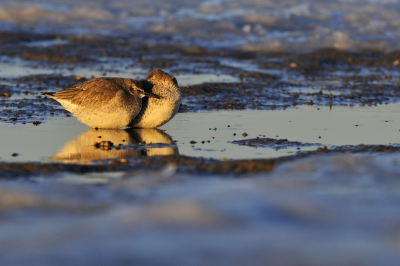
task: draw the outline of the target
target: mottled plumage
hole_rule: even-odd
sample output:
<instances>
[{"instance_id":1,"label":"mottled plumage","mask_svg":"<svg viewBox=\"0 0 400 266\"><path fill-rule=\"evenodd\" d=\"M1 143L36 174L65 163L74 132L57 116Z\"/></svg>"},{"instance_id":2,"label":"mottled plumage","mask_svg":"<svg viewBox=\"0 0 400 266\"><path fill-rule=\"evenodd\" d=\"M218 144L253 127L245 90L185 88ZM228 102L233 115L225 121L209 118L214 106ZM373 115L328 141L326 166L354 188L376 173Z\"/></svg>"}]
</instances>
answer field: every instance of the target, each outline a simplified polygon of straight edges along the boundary
<instances>
[{"instance_id":1,"label":"mottled plumage","mask_svg":"<svg viewBox=\"0 0 400 266\"><path fill-rule=\"evenodd\" d=\"M89 126L97 128L121 128L126 126L144 128L154 128L162 125L166 123L175 116L179 108L181 93L176 78L163 71L158 69L150 72L146 79L141 81L123 78L95 78L62 91L46 93L44 94L56 100L76 117L81 121Z\"/></svg>"},{"instance_id":2,"label":"mottled plumage","mask_svg":"<svg viewBox=\"0 0 400 266\"><path fill-rule=\"evenodd\" d=\"M160 126L166 123L172 119L178 111L181 97L181 92L175 77L161 70L157 69L150 72L146 79L146 80L141 81L142 87L147 93L151 93L160 96L159 98L147 98L143 99L142 107L140 112L134 120L129 125L133 127L146 128L152 128Z\"/></svg>"},{"instance_id":3,"label":"mottled plumage","mask_svg":"<svg viewBox=\"0 0 400 266\"><path fill-rule=\"evenodd\" d=\"M128 126L139 113L141 109L143 97L157 97L159 96L144 91L143 86L140 82L131 79L119 78L95 78L62 91L44 94L56 100L76 117L81 121L91 127L104 128L120 128Z\"/></svg>"}]
</instances>

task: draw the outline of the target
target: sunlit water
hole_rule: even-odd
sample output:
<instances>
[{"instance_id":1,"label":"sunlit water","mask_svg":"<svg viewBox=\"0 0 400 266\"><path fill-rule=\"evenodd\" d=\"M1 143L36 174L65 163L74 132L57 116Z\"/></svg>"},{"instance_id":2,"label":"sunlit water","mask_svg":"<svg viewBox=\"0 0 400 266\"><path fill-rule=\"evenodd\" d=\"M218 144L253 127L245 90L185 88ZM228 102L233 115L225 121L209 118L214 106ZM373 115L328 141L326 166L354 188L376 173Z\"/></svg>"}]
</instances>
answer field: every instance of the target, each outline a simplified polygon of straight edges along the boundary
<instances>
[{"instance_id":1,"label":"sunlit water","mask_svg":"<svg viewBox=\"0 0 400 266\"><path fill-rule=\"evenodd\" d=\"M269 158L292 155L300 151L314 150L322 145L333 146L366 144L377 145L392 145L400 143L400 104L372 106L358 106L351 107L303 106L281 110L268 110L220 111L189 113L179 113L170 122L158 129L94 130L79 122L74 117L50 118L38 126L17 124L2 124L0 131L0 138L8 140L1 143L0 156L2 161L49 161L72 162L89 162L95 160L178 154L183 155L219 159L223 158L232 159ZM255 148L236 144L231 141L258 138L284 139L300 142L305 145L277 149L273 146ZM111 141L115 147L106 148L93 145L102 141Z\"/></svg>"},{"instance_id":2,"label":"sunlit water","mask_svg":"<svg viewBox=\"0 0 400 266\"><path fill-rule=\"evenodd\" d=\"M117 58L107 58L104 62L99 65L77 66L65 64L60 66L53 66L39 65L35 62L27 61L16 58L12 58L5 56L0 56L0 62L1 66L0 71L0 77L15 78L32 75L49 75L78 76L90 79L93 77L102 77L104 76L111 77L115 76L124 78L139 79L144 79L151 70L144 68L129 66L133 61ZM175 75L181 86L185 86L197 84L201 84L205 82L238 82L240 78L225 74L216 74L212 73L204 74L192 74L180 73ZM4 81L0 81L1 85Z\"/></svg>"},{"instance_id":3,"label":"sunlit water","mask_svg":"<svg viewBox=\"0 0 400 266\"><path fill-rule=\"evenodd\" d=\"M77 1L46 0L42 1L15 0L3 2L0 8L0 27L9 30L24 30L43 33L86 35L95 34L132 36L145 35L148 43L156 43L160 40L177 44L193 44L206 47L221 48L235 48L245 51L302 50L329 47L344 49L381 49L388 50L399 49L400 28L399 1L357 0L326 1L322 0L307 1L293 0L273 0L269 1L257 0L236 0L232 1L220 0L203 1L199 0L187 2L182 0L166 1L159 0L151 1L140 1L116 0L111 2L87 0ZM64 44L59 39L32 44L45 46ZM163 39L164 35L170 38Z\"/></svg>"}]
</instances>

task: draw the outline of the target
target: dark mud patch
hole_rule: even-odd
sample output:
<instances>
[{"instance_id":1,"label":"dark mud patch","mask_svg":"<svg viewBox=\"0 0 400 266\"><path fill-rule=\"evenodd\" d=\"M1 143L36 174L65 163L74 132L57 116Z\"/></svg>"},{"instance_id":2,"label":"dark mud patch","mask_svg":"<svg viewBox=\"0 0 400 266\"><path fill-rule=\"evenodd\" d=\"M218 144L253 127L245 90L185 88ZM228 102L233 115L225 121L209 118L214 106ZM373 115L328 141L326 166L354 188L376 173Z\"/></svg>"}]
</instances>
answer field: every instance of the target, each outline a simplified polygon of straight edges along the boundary
<instances>
[{"instance_id":1,"label":"dark mud patch","mask_svg":"<svg viewBox=\"0 0 400 266\"><path fill-rule=\"evenodd\" d=\"M261 53L242 52L234 50L210 50L203 48L178 45L159 36L161 43L153 44L143 41L147 36L135 36L108 38L100 36L86 36L37 34L25 32L16 33L0 32L0 55L8 60L17 58L29 63L30 68L62 69L95 68L97 74L118 76L122 71L133 78L138 76L136 70L141 68L140 78L144 78L149 71L156 68L161 68L172 74L177 75L184 73L192 75L226 75L235 78L241 82L225 83L206 82L197 85L181 86L183 96L180 112L187 112L203 110L231 110L254 109L266 110L281 109L301 105L375 105L400 102L400 82L399 73L400 65L400 52L385 53L374 51L349 52L332 49L319 50L306 53ZM11 96L24 94L38 96L41 92L62 90L91 77L79 75L73 76L51 75L23 75L15 80L3 75L0 84L0 92ZM44 116L55 115L64 115L61 107L51 99L36 99L24 100L19 97L8 97L0 96L0 110L7 109L0 114L2 121L30 123L31 119L23 113L32 114L34 120L42 121ZM53 45L33 45L44 41L58 41ZM18 110L19 116L13 116ZM19 108L26 105L26 110ZM118 63L124 60L124 64Z\"/></svg>"},{"instance_id":2,"label":"dark mud patch","mask_svg":"<svg viewBox=\"0 0 400 266\"><path fill-rule=\"evenodd\" d=\"M239 174L263 171L270 171L277 163L286 160L284 159L248 160L222 161L217 160L182 156L176 155L174 156L165 156L143 157L142 159L128 160L109 160L105 161L100 165L85 165L73 164L53 163L49 164L45 163L0 163L0 177L5 178L27 177L31 176L42 175L46 176L58 172L68 172L80 174L101 172L122 171L149 170L153 170L160 169L170 164L178 166L178 172L190 172L202 174Z\"/></svg>"},{"instance_id":3,"label":"dark mud patch","mask_svg":"<svg viewBox=\"0 0 400 266\"><path fill-rule=\"evenodd\" d=\"M28 64L27 69L46 68L46 72L52 69L96 69L92 73L117 76L123 72L133 78L144 78L150 69L161 68L174 75L182 74L199 75L213 74L233 77L240 82L227 83L209 82L182 87L182 100L179 112L196 112L202 110L267 110L284 109L301 105L334 106L351 105L381 105L400 101L400 52L386 53L371 51L348 52L331 49L319 50L306 53L245 53L234 50L213 50L176 44L160 35L160 43L145 42L146 36L136 36L108 38L100 36L84 36L40 34L22 32L18 33L0 32L0 55L4 61L17 59ZM317 151L310 151L279 159L243 160L222 161L182 156L148 157L122 162L118 160L103 161L104 166L65 165L61 164L30 164L22 173L54 171L115 171L121 169L157 168L169 163L175 164L183 171L214 173L245 173L270 170L279 162L317 153L398 152L398 146L342 146L321 148ZM62 90L92 77L78 74L74 75L52 74L47 75L23 73L17 77L2 75L0 71L0 123L20 123L34 126L34 121L39 128L49 117L72 116L55 101L41 95L42 92ZM264 139L264 140L244 140L236 143L256 147L272 147L280 149L287 147L303 147L311 144L286 141ZM10 168L3 173L17 171L18 164L10 164ZM55 45L40 45L42 41L52 43ZM7 169L6 164L2 164L1 169Z\"/></svg>"},{"instance_id":4,"label":"dark mud patch","mask_svg":"<svg viewBox=\"0 0 400 266\"><path fill-rule=\"evenodd\" d=\"M353 154L362 153L386 153L399 152L400 150L400 146L396 145L367 145L362 144L358 145L354 145L334 146L329 148L326 146L320 147L318 148L314 151L309 151L303 152L308 155L312 154L325 153L349 153Z\"/></svg>"},{"instance_id":5,"label":"dark mud patch","mask_svg":"<svg viewBox=\"0 0 400 266\"><path fill-rule=\"evenodd\" d=\"M31 75L18 78L3 79L0 84L0 118L2 122L17 123L25 123L29 124L36 120L39 121L45 121L45 117L68 116L72 116L69 112L63 109L63 107L53 100L48 98L41 93L51 91L57 91L68 88L74 84L81 82L84 78L73 76L47 75Z\"/></svg>"},{"instance_id":6,"label":"dark mud patch","mask_svg":"<svg viewBox=\"0 0 400 266\"><path fill-rule=\"evenodd\" d=\"M209 159L198 157L192 157L177 155L144 157L132 159L118 159L104 160L99 164L84 165L80 164L48 163L0 163L0 178L28 178L32 176L51 176L56 173L61 172L68 172L77 174L81 174L122 171L129 172L141 170L159 170L169 165L173 165L177 166L177 171L183 173L192 173L198 175L240 176L271 171L278 165L282 163L312 156L320 156L323 154L364 154L387 153L395 153L400 152L400 146L384 145L364 145L350 145L328 148L325 146L312 151L299 152L295 155L277 158L267 159L229 160L221 160Z\"/></svg>"},{"instance_id":7,"label":"dark mud patch","mask_svg":"<svg viewBox=\"0 0 400 266\"><path fill-rule=\"evenodd\" d=\"M241 146L243 145L256 148L261 147L267 147L272 148L277 150L281 149L294 148L306 147L315 146L322 146L322 144L314 143L306 143L295 141L290 141L286 139L261 138L256 138L232 141L231 143L237 144Z\"/></svg>"}]
</instances>

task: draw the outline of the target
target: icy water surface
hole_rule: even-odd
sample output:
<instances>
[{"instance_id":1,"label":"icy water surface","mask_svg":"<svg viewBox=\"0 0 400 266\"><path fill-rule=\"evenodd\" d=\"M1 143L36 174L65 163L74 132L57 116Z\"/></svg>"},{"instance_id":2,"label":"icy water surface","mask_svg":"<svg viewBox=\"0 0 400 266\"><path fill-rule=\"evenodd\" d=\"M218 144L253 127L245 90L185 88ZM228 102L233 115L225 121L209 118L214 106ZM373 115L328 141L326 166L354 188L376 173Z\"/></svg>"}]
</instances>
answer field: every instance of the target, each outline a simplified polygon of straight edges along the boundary
<instances>
[{"instance_id":1,"label":"icy water surface","mask_svg":"<svg viewBox=\"0 0 400 266\"><path fill-rule=\"evenodd\" d=\"M265 110L219 111L191 113L178 113L174 119L159 129L122 129L114 130L89 128L72 117L54 119L50 118L44 123L37 126L22 124L3 124L0 130L0 138L8 140L2 144L0 155L2 161L41 161L86 162L96 160L177 154L196 157L238 159L271 158L292 155L302 151L313 150L322 146L333 147L347 145L397 145L400 140L400 121L398 117L400 110L400 103L375 106L337 106L333 107L321 106L304 106L282 110ZM286 145L264 144L249 146L247 141L257 139L285 139L291 142Z\"/></svg>"}]
</instances>

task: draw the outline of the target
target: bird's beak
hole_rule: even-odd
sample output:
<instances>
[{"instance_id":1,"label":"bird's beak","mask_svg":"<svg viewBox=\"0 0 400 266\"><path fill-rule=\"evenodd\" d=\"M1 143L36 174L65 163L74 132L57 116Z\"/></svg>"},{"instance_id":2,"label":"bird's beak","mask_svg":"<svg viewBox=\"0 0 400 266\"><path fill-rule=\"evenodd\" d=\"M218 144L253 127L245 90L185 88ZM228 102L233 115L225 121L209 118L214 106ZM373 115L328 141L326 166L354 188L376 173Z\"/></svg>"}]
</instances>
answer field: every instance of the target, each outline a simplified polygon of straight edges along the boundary
<instances>
[{"instance_id":1,"label":"bird's beak","mask_svg":"<svg viewBox=\"0 0 400 266\"><path fill-rule=\"evenodd\" d=\"M160 99L161 99L161 96L159 96L155 94L147 92L141 91L140 92L140 93L143 99L143 97L146 97Z\"/></svg>"}]
</instances>

